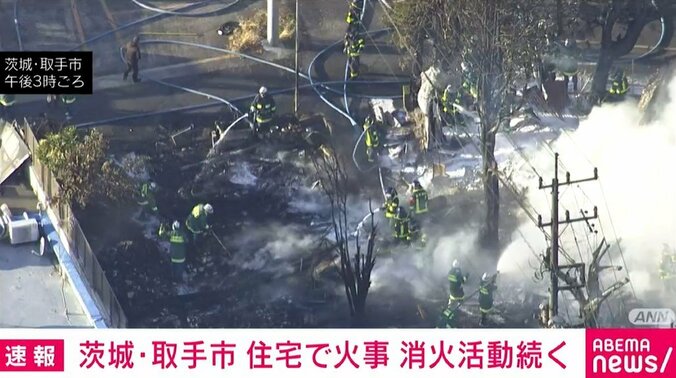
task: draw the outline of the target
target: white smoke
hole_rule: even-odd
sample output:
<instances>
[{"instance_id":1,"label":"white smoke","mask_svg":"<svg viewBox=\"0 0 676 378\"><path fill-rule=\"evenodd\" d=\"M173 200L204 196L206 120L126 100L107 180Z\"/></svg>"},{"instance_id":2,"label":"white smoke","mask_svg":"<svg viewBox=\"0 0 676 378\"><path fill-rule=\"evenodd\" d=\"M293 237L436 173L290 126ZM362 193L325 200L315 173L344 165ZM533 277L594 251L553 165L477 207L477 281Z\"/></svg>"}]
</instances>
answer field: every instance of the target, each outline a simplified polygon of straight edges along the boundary
<instances>
[{"instance_id":1,"label":"white smoke","mask_svg":"<svg viewBox=\"0 0 676 378\"><path fill-rule=\"evenodd\" d=\"M669 99L651 123L639 126L641 115L635 103L628 102L595 108L587 119L583 120L576 131L563 133L550 148L543 147L528 159L543 178L545 185L549 185L554 174L553 152L560 153L559 180L564 183L566 172L570 172L572 181L592 176L594 167L598 168L599 180L561 187L559 220L565 218L564 208L570 211L570 218L579 218L581 208L590 211L585 215L592 215L593 205L598 207L599 219L592 222L599 234L590 233L585 221L559 230L563 249L575 260L588 260L589 253L604 236L613 245L621 238L621 249L614 247L603 261L603 265L626 266L626 270L603 273L603 281L608 284L629 275L632 285L628 290L633 289L638 297L655 293L662 288L657 275L660 256L664 244L676 249L676 197L674 193L676 182L676 171L673 167L676 155L676 79L669 84ZM535 255L543 253L548 243L535 224L528 219L512 237L514 241L503 254L498 267L501 271L517 272L519 266L529 266L538 261ZM519 187L528 187L527 200L543 217L543 222L549 222L551 214L550 190L539 190L537 179L526 172L530 168L526 166L514 180Z\"/></svg>"},{"instance_id":2,"label":"white smoke","mask_svg":"<svg viewBox=\"0 0 676 378\"><path fill-rule=\"evenodd\" d=\"M294 272L296 260L309 253L317 245L317 237L298 225L275 223L260 225L250 231L242 234L232 242L244 253L238 254L236 264L245 269L275 272L279 274L288 274Z\"/></svg>"},{"instance_id":3,"label":"white smoke","mask_svg":"<svg viewBox=\"0 0 676 378\"><path fill-rule=\"evenodd\" d=\"M447 287L447 282L446 278L453 261L457 259L465 273L473 274L475 281L483 272L485 265L477 259L475 242L477 235L476 230L462 229L454 233L443 236L423 250L419 251L413 246L400 247L387 257L379 257L371 276L372 281L371 292L375 292L384 289L402 290L402 283L410 285L413 295L417 298L430 299L445 298Z\"/></svg>"}]
</instances>

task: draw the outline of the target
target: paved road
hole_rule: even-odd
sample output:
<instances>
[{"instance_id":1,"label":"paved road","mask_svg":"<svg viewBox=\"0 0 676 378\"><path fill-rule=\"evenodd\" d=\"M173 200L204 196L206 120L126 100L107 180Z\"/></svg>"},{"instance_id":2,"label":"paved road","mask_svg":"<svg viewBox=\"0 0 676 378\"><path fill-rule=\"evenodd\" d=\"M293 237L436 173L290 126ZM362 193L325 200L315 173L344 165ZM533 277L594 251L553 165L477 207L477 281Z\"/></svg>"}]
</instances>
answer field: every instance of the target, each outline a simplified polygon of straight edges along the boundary
<instances>
[{"instance_id":1,"label":"paved road","mask_svg":"<svg viewBox=\"0 0 676 378\"><path fill-rule=\"evenodd\" d=\"M81 123L210 102L201 96L162 86L148 80L139 84L125 83L118 79L119 83L108 89L97 91L93 96L81 96L74 107L75 112L74 123ZM254 94L260 85L266 85L272 90L291 87L294 83L294 76L281 70L257 63L252 63L236 58L203 65L196 65L185 71L186 76L177 71L176 77L162 78L175 84L189 87L228 99ZM309 64L316 54L330 44L342 39L345 26L343 16L346 6L341 1L317 6L307 6L302 9L300 26L302 31L300 62L301 71L306 72ZM382 33L376 37L367 39L367 46L363 60L364 71L363 80L387 80L400 73L396 51L388 45L388 36ZM185 38L174 36L163 37L222 46L215 33L209 33L225 16L202 18L166 17L141 28L140 32L167 32L173 28L205 34L200 37ZM146 69L187 62L189 56L192 61L215 57L220 54L205 50L183 46L155 45L146 49L147 59L142 60L142 69ZM89 21L81 23L84 30L85 38L105 32L109 20L102 11L102 0L88 0L85 7L79 7L81 18ZM315 74L318 80L342 80L344 76L345 58L338 45L317 62ZM111 51L115 52L103 70L111 74L97 76L100 80L115 81L121 66L117 52L115 36L111 35L89 46L97 56L106 55ZM109 131L169 122L186 124L192 122L195 115L172 114L165 117L146 118L131 122L121 122L104 129ZM334 115L338 114L323 104L311 90L303 90L300 105L301 111L319 111ZM17 108L18 116L36 114L48 111L43 97L25 97ZM132 16L144 17L137 11L124 10L119 2L109 2L109 12L116 18L118 14L123 15L124 22L129 22ZM383 86L375 85L351 90L377 94L385 92L399 93L399 87L391 85ZM382 28L379 17L371 12L365 21L371 30ZM292 101L290 96L280 96L280 112L292 111ZM264 4L260 1L243 3L239 10L246 13ZM288 66L294 66L290 51L285 51L285 57L279 63ZM212 115L219 111L219 106L198 113L205 115ZM277 54L267 53L262 57L275 60ZM63 118L62 111L51 113L57 118ZM152 79L158 75L148 73L147 79ZM335 97L335 103L342 103L342 98ZM71 31L75 35L79 33L74 26ZM308 84L307 80L301 79L301 84Z\"/></svg>"},{"instance_id":2,"label":"paved road","mask_svg":"<svg viewBox=\"0 0 676 378\"><path fill-rule=\"evenodd\" d=\"M40 248L34 243L11 246L7 240L1 240L0 245L0 297L2 301L0 312L0 328L19 327L90 327L91 323L81 307L69 282L61 276L55 266L56 262L55 257L49 253L39 257L36 253ZM14 214L20 214L24 211L34 211L37 200L32 192L23 185L5 183L1 203L7 203Z\"/></svg>"}]
</instances>

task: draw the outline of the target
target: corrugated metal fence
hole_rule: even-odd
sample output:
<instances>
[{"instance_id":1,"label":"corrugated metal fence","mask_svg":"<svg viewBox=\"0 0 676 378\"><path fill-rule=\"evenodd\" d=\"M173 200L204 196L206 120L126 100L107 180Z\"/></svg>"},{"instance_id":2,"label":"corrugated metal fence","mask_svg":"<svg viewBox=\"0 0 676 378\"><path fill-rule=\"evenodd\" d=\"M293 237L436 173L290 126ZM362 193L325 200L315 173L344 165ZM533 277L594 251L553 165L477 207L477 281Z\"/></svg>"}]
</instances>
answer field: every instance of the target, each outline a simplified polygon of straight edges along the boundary
<instances>
[{"instance_id":1,"label":"corrugated metal fence","mask_svg":"<svg viewBox=\"0 0 676 378\"><path fill-rule=\"evenodd\" d=\"M58 225L64 230L72 255L78 263L78 267L84 279L90 286L102 306L103 314L106 318L107 325L112 328L127 328L127 318L105 274L69 205L65 203L57 203L49 202L56 214ZM29 124L24 120L21 130L24 140L32 154L32 163L39 181L48 199L56 198L60 192L60 188L52 172L38 160L34 153L37 147L38 142Z\"/></svg>"}]
</instances>

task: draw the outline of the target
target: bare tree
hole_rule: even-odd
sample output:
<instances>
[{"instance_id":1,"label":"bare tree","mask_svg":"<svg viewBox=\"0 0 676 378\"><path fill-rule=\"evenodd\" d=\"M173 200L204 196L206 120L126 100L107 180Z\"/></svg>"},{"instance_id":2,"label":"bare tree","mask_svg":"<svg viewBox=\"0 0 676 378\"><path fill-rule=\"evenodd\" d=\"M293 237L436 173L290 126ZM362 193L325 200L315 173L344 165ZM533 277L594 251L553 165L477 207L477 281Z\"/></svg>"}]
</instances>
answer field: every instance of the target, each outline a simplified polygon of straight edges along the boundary
<instances>
[{"instance_id":1,"label":"bare tree","mask_svg":"<svg viewBox=\"0 0 676 378\"><path fill-rule=\"evenodd\" d=\"M330 203L332 228L336 242L335 249L340 261L340 267L339 271L344 284L346 296L351 317L354 325L361 325L365 319L366 303L371 282L370 277L375 264L375 252L376 226L374 222L373 211L369 200L369 210L371 214L371 227L367 238L366 253L363 253L358 230L355 242L355 254L351 254L349 239L351 234L348 224L347 214L348 180L342 162L335 154L333 149L322 148L323 155L316 156L314 160L315 167L322 189Z\"/></svg>"},{"instance_id":2,"label":"bare tree","mask_svg":"<svg viewBox=\"0 0 676 378\"><path fill-rule=\"evenodd\" d=\"M579 9L578 16L585 22L588 29L601 28L601 43L592 85L592 90L596 96L602 96L606 90L607 81L613 65L616 60L630 53L634 48L645 27L651 22L659 19L667 10L668 1L662 0L604 0L600 1L582 0L577 0Z\"/></svg>"},{"instance_id":3,"label":"bare tree","mask_svg":"<svg viewBox=\"0 0 676 378\"><path fill-rule=\"evenodd\" d=\"M578 303L580 308L580 314L583 320L584 326L588 328L594 328L598 327L598 316L601 304L612 295L618 291L629 282L629 278L618 281L604 290L601 289L600 279L599 274L604 270L612 269L619 270L617 266L601 265L601 261L610 248L604 238L592 254L592 259L588 264L588 270L585 285L571 290L571 292ZM578 286L578 278L572 276L558 269L557 273L560 279L567 283L570 286Z\"/></svg>"},{"instance_id":4,"label":"bare tree","mask_svg":"<svg viewBox=\"0 0 676 378\"><path fill-rule=\"evenodd\" d=\"M499 219L499 179L498 165L494 155L496 134L501 124L510 118L513 110L509 92L521 80L525 81L533 72L547 41L546 35L553 33L554 23L547 22L556 11L556 3L551 1L535 2L531 0L431 0L422 2L417 0L403 0L395 4L390 23L398 32L397 44L411 51L416 51L416 42L421 34L432 40L435 52L447 69L460 66L460 59L468 65L470 71L477 77L476 100L477 109L480 119L480 146L483 160L482 177L485 195L486 213L480 240L483 246L497 254L499 243L498 235Z\"/></svg>"}]
</instances>

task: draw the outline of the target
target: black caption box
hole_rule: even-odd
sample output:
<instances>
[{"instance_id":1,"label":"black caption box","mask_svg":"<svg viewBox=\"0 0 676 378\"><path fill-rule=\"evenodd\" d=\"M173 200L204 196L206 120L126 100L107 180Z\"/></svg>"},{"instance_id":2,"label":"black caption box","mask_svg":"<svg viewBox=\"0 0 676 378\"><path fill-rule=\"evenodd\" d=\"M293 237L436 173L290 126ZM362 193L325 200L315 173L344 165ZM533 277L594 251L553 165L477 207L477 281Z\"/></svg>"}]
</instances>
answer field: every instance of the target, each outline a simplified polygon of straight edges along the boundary
<instances>
[{"instance_id":1,"label":"black caption box","mask_svg":"<svg viewBox=\"0 0 676 378\"><path fill-rule=\"evenodd\" d=\"M17 95L26 94L52 94L56 95L65 94L79 95L84 94L93 94L93 56L91 51L54 52L13 52L1 51L0 56L0 94L13 94Z\"/></svg>"}]
</instances>

